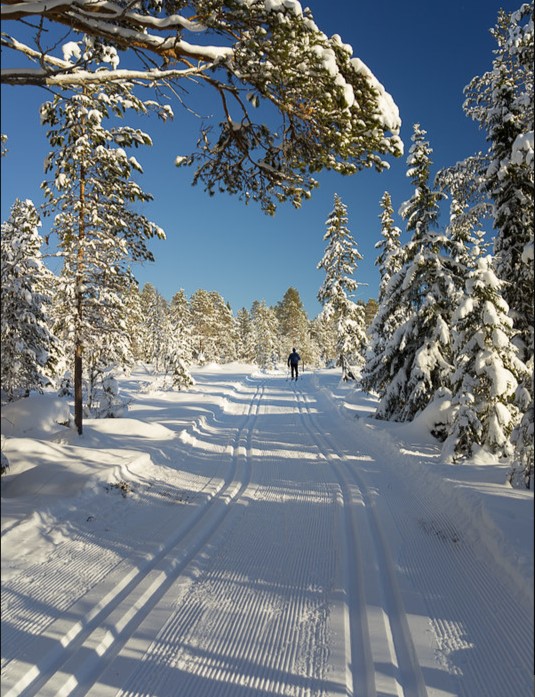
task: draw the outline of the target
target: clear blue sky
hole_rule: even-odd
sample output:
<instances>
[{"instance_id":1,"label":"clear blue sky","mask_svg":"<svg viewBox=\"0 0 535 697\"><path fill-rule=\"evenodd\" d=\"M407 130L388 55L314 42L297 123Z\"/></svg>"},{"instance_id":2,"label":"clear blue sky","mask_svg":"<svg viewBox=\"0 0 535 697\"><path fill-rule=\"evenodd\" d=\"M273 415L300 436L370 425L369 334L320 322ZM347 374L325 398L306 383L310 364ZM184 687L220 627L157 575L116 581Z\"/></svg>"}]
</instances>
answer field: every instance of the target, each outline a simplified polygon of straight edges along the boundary
<instances>
[{"instance_id":1,"label":"clear blue sky","mask_svg":"<svg viewBox=\"0 0 535 697\"><path fill-rule=\"evenodd\" d=\"M324 252L325 221L332 209L334 193L339 193L348 209L349 227L363 257L354 277L367 285L360 288L357 298L364 300L377 295L378 280L375 244L380 238L380 200L385 189L390 192L395 210L413 193L406 175L406 156L391 162L391 170L379 174L368 170L347 178L328 173L319 176L320 186L298 212L286 203L272 219L253 204L246 207L236 198L225 195L207 196L200 186L191 187L192 171L174 167L174 158L194 148L199 125L175 103L175 121L163 125L155 118L144 119L141 125L152 136L155 146L135 152L145 171L139 183L155 197L142 211L166 231L167 240L150 243L157 261L133 269L141 285L150 281L168 300L182 287L189 297L197 288L219 291L235 312L242 307L250 308L254 299L276 304L290 286L296 287L311 319L321 308L315 296L325 276L316 267ZM408 153L413 124L418 121L426 131L433 151L434 172L484 148L484 135L462 110L463 89L473 77L490 70L495 44L488 30L495 24L500 6L509 12L520 8L521 2L486 0L451 0L447 3L431 3L427 0L382 0L351 2L347 0L309 0L317 24L327 34L340 34L344 42L351 44L355 55L364 61L397 102L403 124L401 135ZM23 87L2 87L2 132L8 135L8 156L2 159L2 222L6 219L15 198L31 198L38 206L42 200L39 186L44 177L43 162L49 148L38 114L39 105L50 97L43 89Z\"/></svg>"}]
</instances>

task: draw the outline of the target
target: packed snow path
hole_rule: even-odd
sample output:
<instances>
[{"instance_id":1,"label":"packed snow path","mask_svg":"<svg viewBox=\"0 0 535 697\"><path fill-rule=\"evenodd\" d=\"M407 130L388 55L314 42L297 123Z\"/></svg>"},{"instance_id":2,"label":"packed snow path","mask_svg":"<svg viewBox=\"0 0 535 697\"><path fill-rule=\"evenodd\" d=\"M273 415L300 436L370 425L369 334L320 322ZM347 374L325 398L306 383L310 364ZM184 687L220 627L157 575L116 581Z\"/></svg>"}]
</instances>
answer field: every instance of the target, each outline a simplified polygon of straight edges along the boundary
<instances>
[{"instance_id":1,"label":"packed snow path","mask_svg":"<svg viewBox=\"0 0 535 697\"><path fill-rule=\"evenodd\" d=\"M191 405L191 418L185 420L183 395L179 419L174 416L172 397L139 399L131 416L153 424L153 446L136 455L136 424L120 445L131 451L121 470L124 496L84 490L75 508L41 516L54 540L53 552L3 584L2 695L60 696L248 697L333 695L428 697L528 697L532 690L532 614L465 521L440 492L406 475L389 443L380 441L372 419L343 419L329 392L310 374L293 383L279 376L250 376L231 385L210 375L198 381L197 393L211 398ZM86 425L87 448L113 424L108 421ZM81 445L72 438L57 445L58 453Z\"/></svg>"}]
</instances>

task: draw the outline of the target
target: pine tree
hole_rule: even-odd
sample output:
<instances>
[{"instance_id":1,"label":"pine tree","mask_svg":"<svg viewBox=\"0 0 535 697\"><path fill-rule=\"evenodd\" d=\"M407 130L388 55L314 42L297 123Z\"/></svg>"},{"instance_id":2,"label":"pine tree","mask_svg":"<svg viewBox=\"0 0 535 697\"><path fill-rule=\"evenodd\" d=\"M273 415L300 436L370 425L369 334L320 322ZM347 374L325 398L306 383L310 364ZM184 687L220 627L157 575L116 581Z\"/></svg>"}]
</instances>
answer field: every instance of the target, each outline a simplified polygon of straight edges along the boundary
<instances>
[{"instance_id":1,"label":"pine tree","mask_svg":"<svg viewBox=\"0 0 535 697\"><path fill-rule=\"evenodd\" d=\"M520 423L511 435L511 441L514 447L512 462L508 478L509 483L514 487L531 488L533 487L535 445L534 440L535 433L534 422L533 379L534 362L532 357L526 365L526 372L517 390L515 401L523 415Z\"/></svg>"},{"instance_id":2,"label":"pine tree","mask_svg":"<svg viewBox=\"0 0 535 697\"><path fill-rule=\"evenodd\" d=\"M467 98L464 106L466 114L477 121L486 132L489 145L489 165L484 173L483 185L494 205L494 225L497 231L494 248L497 275L506 283L503 292L518 334L515 340L521 348L523 361L528 361L533 355L534 327L533 302L534 287L533 252L534 204L533 137L533 2L524 4L517 12L509 14L500 9L496 25L491 32L497 43L492 70L472 80L466 89Z\"/></svg>"},{"instance_id":3,"label":"pine tree","mask_svg":"<svg viewBox=\"0 0 535 697\"><path fill-rule=\"evenodd\" d=\"M263 370L275 368L281 357L279 353L279 329L277 316L274 310L266 305L265 301L255 301L252 306L251 313L254 334L255 356L255 362Z\"/></svg>"},{"instance_id":4,"label":"pine tree","mask_svg":"<svg viewBox=\"0 0 535 697\"><path fill-rule=\"evenodd\" d=\"M337 350L337 329L335 319L331 316L327 317L323 310L311 323L311 334L313 342L316 347L315 354L317 354L317 363L322 367L335 367L338 355Z\"/></svg>"},{"instance_id":5,"label":"pine tree","mask_svg":"<svg viewBox=\"0 0 535 697\"><path fill-rule=\"evenodd\" d=\"M236 315L237 325L237 342L238 340L237 356L238 360L248 363L252 363L255 356L254 337L252 320L250 312L245 308L240 308Z\"/></svg>"},{"instance_id":6,"label":"pine tree","mask_svg":"<svg viewBox=\"0 0 535 697\"><path fill-rule=\"evenodd\" d=\"M166 361L167 374L171 376L172 386L180 390L187 388L195 384L188 368L192 361L191 328L191 323L188 300L182 288L173 297L169 305L169 346Z\"/></svg>"},{"instance_id":7,"label":"pine tree","mask_svg":"<svg viewBox=\"0 0 535 697\"><path fill-rule=\"evenodd\" d=\"M191 364L192 358L191 318L189 302L183 289L181 289L174 294L169 305L169 315L171 338L171 346L177 346L184 358L187 364Z\"/></svg>"},{"instance_id":8,"label":"pine tree","mask_svg":"<svg viewBox=\"0 0 535 697\"><path fill-rule=\"evenodd\" d=\"M448 323L451 312L451 298L456 288L448 263L447 238L437 232L440 200L444 197L442 193L431 189L429 182L431 167L430 155L432 151L419 124L414 125L413 144L409 153L407 175L414 185L414 195L401 206L400 212L413 236L404 249L405 259L403 267L392 278L388 287L389 293L388 303L396 312L405 314L405 319L395 330L383 353L381 369L389 381L377 411L377 417L389 420L410 421L429 404L438 389L448 384L448 376L451 371L451 340ZM386 378L382 377L378 384L384 384Z\"/></svg>"},{"instance_id":9,"label":"pine tree","mask_svg":"<svg viewBox=\"0 0 535 697\"><path fill-rule=\"evenodd\" d=\"M374 392L382 396L388 384L390 376L383 369L383 353L395 330L402 322L405 317L403 307L393 306L389 303L390 291L390 282L393 276L399 272L403 265L403 249L400 242L400 229L394 225L393 210L390 194L385 192L381 200L381 207L383 211L380 217L382 239L374 247L380 251L375 263L379 268L380 277L378 306L369 330L369 345L361 380L362 387L369 392Z\"/></svg>"},{"instance_id":10,"label":"pine tree","mask_svg":"<svg viewBox=\"0 0 535 697\"><path fill-rule=\"evenodd\" d=\"M213 314L213 322L215 349L214 359L221 364L227 363L236 359L237 353L237 343L238 339L237 330L237 324L232 312L230 305L218 292L212 291L209 295L211 303L211 310Z\"/></svg>"},{"instance_id":11,"label":"pine tree","mask_svg":"<svg viewBox=\"0 0 535 697\"><path fill-rule=\"evenodd\" d=\"M289 354L293 347L297 347L302 360L302 365L306 365L310 364L312 357L312 351L310 342L309 321L299 293L296 288L290 287L283 296L283 298L274 308L278 319L280 334L279 354L282 356Z\"/></svg>"},{"instance_id":12,"label":"pine tree","mask_svg":"<svg viewBox=\"0 0 535 697\"><path fill-rule=\"evenodd\" d=\"M443 446L443 453L446 460L457 461L473 456L479 447L500 457L512 455L510 436L520 419L520 412L515 403L515 395L519 382L527 373L526 367L518 357L518 352L511 340L513 333L513 323L508 314L508 307L501 294L503 285L493 272L491 256L478 258L476 267L467 280L464 299L457 307L452 317L454 340L454 357L456 369L451 378L454 413L450 433Z\"/></svg>"},{"instance_id":13,"label":"pine tree","mask_svg":"<svg viewBox=\"0 0 535 697\"><path fill-rule=\"evenodd\" d=\"M1 343L2 347L1 378L2 391L10 401L26 395L32 390L42 391L44 385L49 383L44 369L49 360L55 340L48 327L48 317L51 300L46 291L46 284L51 274L44 265L41 253L42 239L38 231L41 221L33 203L29 200L16 200L12 207L8 220L2 224L1 239Z\"/></svg>"},{"instance_id":14,"label":"pine tree","mask_svg":"<svg viewBox=\"0 0 535 697\"><path fill-rule=\"evenodd\" d=\"M157 373L166 373L166 361L170 351L170 341L171 341L168 303L152 284L148 283L143 286L140 299L144 325L143 334L144 360L151 363Z\"/></svg>"},{"instance_id":15,"label":"pine tree","mask_svg":"<svg viewBox=\"0 0 535 697\"><path fill-rule=\"evenodd\" d=\"M363 354L367 339L364 308L349 299L359 285L353 277L357 264L362 258L348 228L347 209L339 195L334 195L334 207L326 222L327 230L323 239L327 241L326 252L316 268L325 270L326 277L318 293L318 299L323 306L326 318L333 317L337 325L337 339L338 361L342 369L342 379L348 379L351 363L360 368L363 362Z\"/></svg>"},{"instance_id":16,"label":"pine tree","mask_svg":"<svg viewBox=\"0 0 535 697\"><path fill-rule=\"evenodd\" d=\"M145 360L145 317L142 309L141 296L138 284L133 280L128 291L125 303L125 312L126 330L129 337L133 363Z\"/></svg>"},{"instance_id":17,"label":"pine tree","mask_svg":"<svg viewBox=\"0 0 535 697\"><path fill-rule=\"evenodd\" d=\"M487 156L488 166L481 170L482 188L490 197L494 205L494 225L497 231L494 248L497 274L505 283L503 291L516 332L513 339L531 373L522 383L517 403L523 413L521 425L511 433L515 449L509 480L514 485L531 485L533 469L533 400L534 322L533 305L534 283L533 253L534 203L533 140L534 60L533 23L534 5L525 2L518 11L510 14L500 9L496 25L491 31L497 45L491 70L480 77L475 77L466 89L465 113L480 124L486 132L489 149Z\"/></svg>"},{"instance_id":18,"label":"pine tree","mask_svg":"<svg viewBox=\"0 0 535 697\"><path fill-rule=\"evenodd\" d=\"M208 362L224 363L234 360L236 356L238 336L236 322L231 309L222 296L217 291L207 291L199 288L190 298L190 307L192 323L192 332L194 359L201 364Z\"/></svg>"},{"instance_id":19,"label":"pine tree","mask_svg":"<svg viewBox=\"0 0 535 697\"><path fill-rule=\"evenodd\" d=\"M134 171L142 171L136 158L127 156L125 148L151 144L150 138L140 130L118 125L105 129L102 121L115 117L122 117L128 108L143 113L150 107L134 96L129 85L106 84L102 86L87 87L70 95L59 94L41 107L42 122L50 127L47 135L53 150L46 161L45 172L53 172L53 179L42 184L47 201L46 212L54 215L53 231L58 235L60 252L64 263L59 290L64 306L65 331L74 346L75 422L78 433L82 434L82 373L84 352L92 353L100 339L114 337L101 352L127 339L123 313L124 299L132 283L130 262L153 259L146 242L153 236L164 237L163 230L132 209L132 203L152 200L131 177Z\"/></svg>"},{"instance_id":20,"label":"pine tree","mask_svg":"<svg viewBox=\"0 0 535 697\"><path fill-rule=\"evenodd\" d=\"M203 86L213 99L213 117L204 118L195 153L176 157L177 166L197 164L193 182L202 182L209 194L224 190L247 201L258 201L264 210L272 214L280 201L290 201L298 207L318 184L314 178L323 168L349 175L367 167L381 171L388 167L382 156L401 156L400 121L397 106L370 70L336 34L330 38L318 28L308 8L302 9L299 2L225 2L210 0L184 0L173 2L120 3L112 7L89 0L77 0L75 4L19 3L3 3L2 18L8 21L14 35L4 34L3 49L22 62L12 61L2 69L1 80L3 84L40 85L46 88L122 84L129 80L142 81L155 90L184 79L184 89L170 89L183 103L194 86ZM118 51L107 44L111 39L127 56L127 66L117 71ZM70 40L83 32L88 35L83 46ZM29 57L40 65L38 70L25 69ZM265 108L255 109L262 104L276 119L264 119ZM112 64L108 67L92 63L91 59ZM57 38L61 35L68 42L62 45ZM27 29L35 21L35 32Z\"/></svg>"}]
</instances>

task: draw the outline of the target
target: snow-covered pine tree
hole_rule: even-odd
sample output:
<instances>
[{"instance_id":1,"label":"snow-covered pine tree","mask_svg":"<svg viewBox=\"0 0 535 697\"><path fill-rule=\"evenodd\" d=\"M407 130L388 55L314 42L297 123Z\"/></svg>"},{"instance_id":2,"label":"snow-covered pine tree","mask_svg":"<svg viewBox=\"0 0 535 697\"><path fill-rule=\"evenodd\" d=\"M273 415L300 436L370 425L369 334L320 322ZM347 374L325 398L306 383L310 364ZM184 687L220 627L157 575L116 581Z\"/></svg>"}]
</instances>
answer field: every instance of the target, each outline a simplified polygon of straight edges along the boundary
<instances>
[{"instance_id":1,"label":"snow-covered pine tree","mask_svg":"<svg viewBox=\"0 0 535 697\"><path fill-rule=\"evenodd\" d=\"M170 350L172 355L176 356L186 366L191 365L193 354L191 332L191 319L190 315L189 302L183 289L181 289L174 294L169 305Z\"/></svg>"},{"instance_id":2,"label":"snow-covered pine tree","mask_svg":"<svg viewBox=\"0 0 535 697\"><path fill-rule=\"evenodd\" d=\"M452 315L452 324L455 370L451 377L453 416L450 432L443 446L444 460L453 462L472 457L480 448L500 457L512 455L510 436L520 419L520 412L515 403L515 394L519 383L526 375L527 369L518 356L518 351L511 340L514 332L512 319L508 315L508 307L501 294L503 284L493 272L491 256L478 258L476 266L467 279L464 297Z\"/></svg>"},{"instance_id":3,"label":"snow-covered pine tree","mask_svg":"<svg viewBox=\"0 0 535 697\"><path fill-rule=\"evenodd\" d=\"M155 372L166 373L166 359L168 355L171 340L168 303L152 284L148 283L143 286L140 296L142 315L144 319L142 332L144 353L143 360L151 364Z\"/></svg>"},{"instance_id":4,"label":"snow-covered pine tree","mask_svg":"<svg viewBox=\"0 0 535 697\"><path fill-rule=\"evenodd\" d=\"M496 25L491 32L497 44L494 55L492 70L474 78L466 88L465 112L480 124L487 134L489 165L482 171L483 187L493 201L494 209L496 272L505 283L504 292L516 333L513 339L520 349L522 357L532 374L523 381L518 405L524 413L521 424L512 434L515 447L514 460L510 475L511 484L522 486L531 481L533 469L533 402L534 320L533 305L534 283L534 244L533 240L534 220L534 136L533 116L534 84L533 78L534 58L533 2L523 3L518 11L509 14L500 9Z\"/></svg>"},{"instance_id":5,"label":"snow-covered pine tree","mask_svg":"<svg viewBox=\"0 0 535 697\"><path fill-rule=\"evenodd\" d=\"M41 107L41 121L50 127L47 136L53 149L47 158L45 172L53 172L53 179L42 184L47 201L45 212L54 215L53 231L59 237L59 248L64 264L58 294L64 305L65 332L72 342L74 355L75 407L75 423L78 433L82 434L82 373L84 352L93 352L100 340L107 336L108 347L118 345L126 335L123 312L125 296L131 284L130 262L153 259L146 242L153 236L164 237L163 231L143 215L134 211L133 204L153 199L132 178L133 171L143 171L136 159L127 155L125 148L151 144L150 137L140 130L116 124L129 108L142 113L156 105L152 102L144 103L134 95L129 84L106 83L101 86L91 86L70 94L59 94ZM115 117L107 129L102 122ZM160 112L165 118L169 111Z\"/></svg>"},{"instance_id":6,"label":"snow-covered pine tree","mask_svg":"<svg viewBox=\"0 0 535 697\"><path fill-rule=\"evenodd\" d=\"M239 309L236 316L237 328L237 356L238 360L248 363L253 363L255 355L254 335L251 315L247 308L244 307Z\"/></svg>"},{"instance_id":7,"label":"snow-covered pine tree","mask_svg":"<svg viewBox=\"0 0 535 697\"><path fill-rule=\"evenodd\" d=\"M378 267L380 272L379 297L381 303L385 296L387 287L392 276L400 270L403 264L402 253L402 249L400 241L401 229L394 224L394 212L389 192L385 192L380 203L382 209L381 220L381 232L383 239L375 244L375 248L380 250L375 263Z\"/></svg>"},{"instance_id":8,"label":"snow-covered pine tree","mask_svg":"<svg viewBox=\"0 0 535 697\"><path fill-rule=\"evenodd\" d=\"M440 200L444 197L442 193L431 189L429 182L431 167L431 148L425 138L426 132L415 123L411 147L407 161L408 167L407 175L414 186L414 195L400 207L400 213L413 237L404 249L404 265L392 278L387 288L389 307L406 314L405 321L397 327L385 348L382 356L381 369L390 380L377 410L377 417L388 420L410 421L429 404L437 390L448 384L448 377L451 371L451 339L448 325L455 288L445 251L448 245L447 239L437 232Z\"/></svg>"},{"instance_id":9,"label":"snow-covered pine tree","mask_svg":"<svg viewBox=\"0 0 535 697\"><path fill-rule=\"evenodd\" d=\"M323 311L310 322L312 342L315 347L315 353L317 356L317 364L323 367L335 367L337 360L337 338L336 323L332 317L327 317Z\"/></svg>"},{"instance_id":10,"label":"snow-covered pine tree","mask_svg":"<svg viewBox=\"0 0 535 697\"><path fill-rule=\"evenodd\" d=\"M130 339L130 344L132 355L132 362L134 363L145 360L145 318L142 310L141 301L141 294L137 283L133 278L125 302L125 313L127 333Z\"/></svg>"},{"instance_id":11,"label":"snow-covered pine tree","mask_svg":"<svg viewBox=\"0 0 535 697\"><path fill-rule=\"evenodd\" d=\"M12 206L9 219L1 225L1 342L2 350L1 373L1 385L3 397L12 400L25 396L32 390L42 391L43 386L49 383L44 370L49 359L55 339L49 329L50 296L47 292L47 281L52 274L44 264L41 253L42 239L38 231L41 221L32 200L16 200Z\"/></svg>"},{"instance_id":12,"label":"snow-covered pine tree","mask_svg":"<svg viewBox=\"0 0 535 697\"><path fill-rule=\"evenodd\" d=\"M216 291L211 291L209 295L213 317L214 340L215 346L215 359L218 363L223 364L235 360L237 353L237 343L238 339L236 319L234 317L229 303Z\"/></svg>"},{"instance_id":13,"label":"snow-covered pine tree","mask_svg":"<svg viewBox=\"0 0 535 697\"><path fill-rule=\"evenodd\" d=\"M216 351L215 346L215 339L216 331L212 309L212 304L209 292L203 289L198 289L191 295L190 302L190 311L192 327L192 336L193 358L199 365L215 360Z\"/></svg>"},{"instance_id":14,"label":"snow-covered pine tree","mask_svg":"<svg viewBox=\"0 0 535 697\"><path fill-rule=\"evenodd\" d=\"M170 332L169 343L169 350L166 360L166 372L170 377L173 387L179 390L186 389L196 384L188 368L192 361L191 330L189 318L189 304L182 288L172 299L169 308L169 328Z\"/></svg>"},{"instance_id":15,"label":"snow-covered pine tree","mask_svg":"<svg viewBox=\"0 0 535 697\"><path fill-rule=\"evenodd\" d=\"M360 284L352 277L362 257L348 228L347 208L339 195L334 195L334 207L326 221L327 230L323 238L327 243L324 255L316 267L325 271L326 276L318 293L318 297L327 318L333 317L337 326L337 341L338 363L342 368L342 378L348 380L351 364L358 369L362 368L367 337L364 307L353 302L350 298Z\"/></svg>"},{"instance_id":16,"label":"snow-covered pine tree","mask_svg":"<svg viewBox=\"0 0 535 697\"><path fill-rule=\"evenodd\" d=\"M280 332L279 353L281 356L288 355L291 351L293 347L297 347L302 361L302 366L311 364L312 352L310 341L309 320L298 290L293 287L289 287L285 293L282 299L274 308L278 319Z\"/></svg>"},{"instance_id":17,"label":"snow-covered pine tree","mask_svg":"<svg viewBox=\"0 0 535 697\"><path fill-rule=\"evenodd\" d=\"M497 231L494 248L497 275L505 282L503 293L513 319L522 358L527 362L533 356L534 326L533 302L534 286L533 251L534 215L533 121L534 88L533 83L534 40L533 23L533 2L523 4L518 11L511 13L500 10L496 24L491 33L496 41L492 70L479 77L475 77L466 88L465 112L485 130L489 144L489 164L483 176L483 184L494 205L494 225Z\"/></svg>"},{"instance_id":18,"label":"snow-covered pine tree","mask_svg":"<svg viewBox=\"0 0 535 697\"><path fill-rule=\"evenodd\" d=\"M199 289L190 297L190 309L192 325L193 355L195 360L201 364L208 362L224 363L235 359L238 339L236 321L229 306L218 292Z\"/></svg>"},{"instance_id":19,"label":"snow-covered pine tree","mask_svg":"<svg viewBox=\"0 0 535 697\"><path fill-rule=\"evenodd\" d=\"M265 301L253 301L251 313L254 334L255 354L255 362L262 369L274 369L279 361L281 357L279 353L279 338L280 333L277 316L274 309L266 305Z\"/></svg>"},{"instance_id":20,"label":"snow-covered pine tree","mask_svg":"<svg viewBox=\"0 0 535 697\"><path fill-rule=\"evenodd\" d=\"M393 211L390 194L385 191L380 203L382 209L381 220L381 234L383 239L376 243L375 248L380 250L375 263L379 268L380 278L378 308L369 329L369 340L366 361L362 372L361 385L367 391L382 395L388 385L390 376L383 368L383 353L396 328L400 325L405 317L403 306L394 306L389 303L390 287L390 279L399 272L403 265L403 248L400 241L401 230L394 224Z\"/></svg>"}]
</instances>

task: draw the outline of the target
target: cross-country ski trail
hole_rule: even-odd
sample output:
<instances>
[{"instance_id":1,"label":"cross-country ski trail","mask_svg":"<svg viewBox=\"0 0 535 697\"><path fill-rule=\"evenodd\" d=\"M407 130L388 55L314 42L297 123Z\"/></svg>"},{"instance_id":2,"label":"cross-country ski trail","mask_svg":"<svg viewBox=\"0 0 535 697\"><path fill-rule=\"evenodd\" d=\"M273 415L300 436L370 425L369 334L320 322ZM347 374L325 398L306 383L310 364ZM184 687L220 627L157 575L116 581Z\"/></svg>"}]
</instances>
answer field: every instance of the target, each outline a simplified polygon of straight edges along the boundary
<instances>
[{"instance_id":1,"label":"cross-country ski trail","mask_svg":"<svg viewBox=\"0 0 535 697\"><path fill-rule=\"evenodd\" d=\"M72 437L43 444L55 448L56 459L77 457L90 464L98 459L98 446L104 442L107 461L122 483L122 491L98 484L82 487L70 501L46 501L46 487L37 487L26 496L36 507L32 519L49 541L46 554L7 577L2 595L2 696L181 697L353 696L358 697L528 697L532 692L533 615L530 595L495 558L468 515L427 476L418 477L408 454L400 453L373 419L347 417L322 378L309 373L291 384L283 375L241 374L231 379L206 372L190 395L138 394L129 429L117 435L112 422L90 422L82 444ZM21 516L2 529L6 544L30 522ZM2 496L14 501L14 480Z\"/></svg>"}]
</instances>

